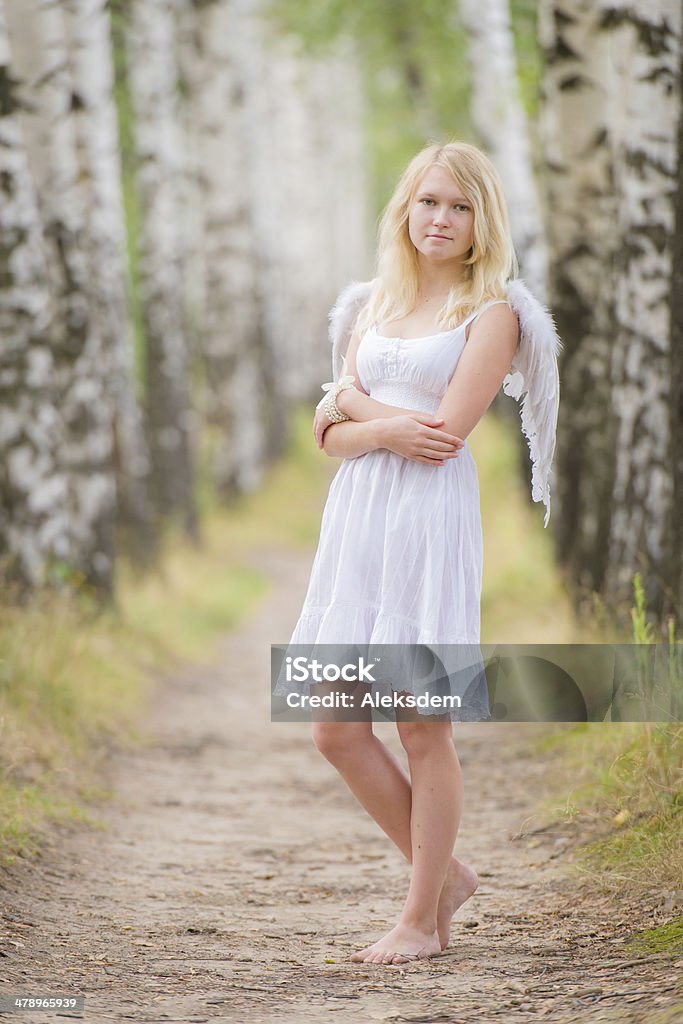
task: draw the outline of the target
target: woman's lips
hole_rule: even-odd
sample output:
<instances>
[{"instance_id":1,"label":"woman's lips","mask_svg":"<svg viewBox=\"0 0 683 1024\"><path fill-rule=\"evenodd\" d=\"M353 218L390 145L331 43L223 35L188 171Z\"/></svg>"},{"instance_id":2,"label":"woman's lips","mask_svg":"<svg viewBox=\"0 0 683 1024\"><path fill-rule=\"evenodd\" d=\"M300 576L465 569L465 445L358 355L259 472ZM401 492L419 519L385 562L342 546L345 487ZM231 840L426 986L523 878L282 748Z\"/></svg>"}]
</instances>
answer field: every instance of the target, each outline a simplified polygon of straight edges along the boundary
<instances>
[{"instance_id":1,"label":"woman's lips","mask_svg":"<svg viewBox=\"0 0 683 1024\"><path fill-rule=\"evenodd\" d=\"M427 237L432 238L444 240L451 240L450 238L446 236L434 235L430 235Z\"/></svg>"}]
</instances>

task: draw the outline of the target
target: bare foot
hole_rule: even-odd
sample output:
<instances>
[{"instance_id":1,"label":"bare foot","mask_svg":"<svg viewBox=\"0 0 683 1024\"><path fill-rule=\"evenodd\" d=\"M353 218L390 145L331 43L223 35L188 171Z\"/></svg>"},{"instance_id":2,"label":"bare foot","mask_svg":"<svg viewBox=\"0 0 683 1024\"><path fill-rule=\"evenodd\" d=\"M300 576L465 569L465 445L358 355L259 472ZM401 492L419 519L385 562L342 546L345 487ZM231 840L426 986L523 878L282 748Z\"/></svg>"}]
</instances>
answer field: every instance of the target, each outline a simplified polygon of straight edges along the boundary
<instances>
[{"instance_id":1,"label":"bare foot","mask_svg":"<svg viewBox=\"0 0 683 1024\"><path fill-rule=\"evenodd\" d=\"M441 947L437 930L429 934L402 924L398 924L374 944L350 956L352 961L385 964L399 964L408 962L412 960L430 957L441 951Z\"/></svg>"},{"instance_id":2,"label":"bare foot","mask_svg":"<svg viewBox=\"0 0 683 1024\"><path fill-rule=\"evenodd\" d=\"M448 945L450 937L450 928L451 920L457 909L461 906L473 895L479 884L478 874L471 868L453 856L440 896L437 912L437 928L441 949L444 950Z\"/></svg>"}]
</instances>

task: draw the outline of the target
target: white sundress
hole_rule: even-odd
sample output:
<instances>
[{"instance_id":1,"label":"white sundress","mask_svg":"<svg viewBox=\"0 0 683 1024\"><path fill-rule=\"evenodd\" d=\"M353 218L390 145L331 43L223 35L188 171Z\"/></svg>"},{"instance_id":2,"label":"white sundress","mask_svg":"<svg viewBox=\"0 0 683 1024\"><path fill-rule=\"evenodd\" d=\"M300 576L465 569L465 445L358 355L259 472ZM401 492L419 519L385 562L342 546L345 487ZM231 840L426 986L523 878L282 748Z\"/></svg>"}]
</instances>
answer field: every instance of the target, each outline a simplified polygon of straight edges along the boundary
<instances>
[{"instance_id":1,"label":"white sundress","mask_svg":"<svg viewBox=\"0 0 683 1024\"><path fill-rule=\"evenodd\" d=\"M376 449L355 458L344 458L331 484L322 516L320 535L304 603L289 645L357 645L367 651L375 645L426 645L439 653L457 651L453 645L479 645L483 550L478 475L467 439L457 458L446 460L441 468L403 457L387 449ZM384 403L435 415L466 344L465 329L488 307L503 300L492 300L454 329L423 337L406 339L381 336L373 326L367 330L360 341L356 361L359 382L371 397ZM476 687L468 686L466 707L451 710L452 720L478 720L489 715L485 678L479 670ZM419 691L408 679L374 682L373 689L385 694L391 690ZM272 694L283 696L292 690L280 674ZM472 664L472 646L468 646L466 662Z\"/></svg>"}]
</instances>

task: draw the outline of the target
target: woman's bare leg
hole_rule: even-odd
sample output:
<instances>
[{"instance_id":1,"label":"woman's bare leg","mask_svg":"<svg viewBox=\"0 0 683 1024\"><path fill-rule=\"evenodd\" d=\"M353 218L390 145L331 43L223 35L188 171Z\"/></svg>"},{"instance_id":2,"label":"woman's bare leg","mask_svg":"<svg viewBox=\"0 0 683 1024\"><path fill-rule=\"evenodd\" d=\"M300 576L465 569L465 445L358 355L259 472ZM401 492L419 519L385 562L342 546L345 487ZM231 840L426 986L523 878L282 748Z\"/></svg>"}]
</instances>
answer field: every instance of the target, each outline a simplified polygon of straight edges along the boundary
<instances>
[{"instance_id":1,"label":"woman's bare leg","mask_svg":"<svg viewBox=\"0 0 683 1024\"><path fill-rule=\"evenodd\" d=\"M462 775L452 739L451 721L436 721L428 722L415 720L398 722L400 738L408 755L412 785L411 816L410 820L413 869L409 891L397 925L378 941L353 955L352 959L378 963L402 963L416 956L430 956L442 948L437 929L437 918L439 905L451 864L453 847L462 810L463 794Z\"/></svg>"},{"instance_id":2,"label":"woman's bare leg","mask_svg":"<svg viewBox=\"0 0 683 1024\"><path fill-rule=\"evenodd\" d=\"M373 733L371 721L357 722L334 721L331 717L326 721L313 722L314 741L319 750L335 766L353 794L409 861L413 861L413 840L411 832L412 793L411 784L393 754ZM437 927L441 948L445 949L449 942L451 920L455 912L477 890L478 878L474 870L451 855L441 890L437 910ZM450 768L457 790L462 791L461 768L451 740L452 753L456 756L450 759ZM456 807L457 823L462 809L462 795Z\"/></svg>"}]
</instances>

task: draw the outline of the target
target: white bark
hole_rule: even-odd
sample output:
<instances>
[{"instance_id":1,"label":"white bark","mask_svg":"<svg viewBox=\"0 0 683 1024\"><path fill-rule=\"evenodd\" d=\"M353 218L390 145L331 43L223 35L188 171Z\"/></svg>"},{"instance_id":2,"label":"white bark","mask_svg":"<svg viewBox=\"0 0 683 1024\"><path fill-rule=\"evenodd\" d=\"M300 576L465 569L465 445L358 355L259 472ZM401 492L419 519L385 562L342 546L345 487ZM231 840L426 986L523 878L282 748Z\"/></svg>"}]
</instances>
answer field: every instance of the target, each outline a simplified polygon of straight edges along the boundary
<instances>
[{"instance_id":1,"label":"white bark","mask_svg":"<svg viewBox=\"0 0 683 1024\"><path fill-rule=\"evenodd\" d=\"M128 287L125 218L121 182L121 166L117 116L113 97L114 82L111 33L106 0L65 0L69 38L69 62L74 93L78 98L78 112L74 118L78 147L78 169L88 210L87 257L91 315L97 320L107 358L106 381L116 442L116 462L119 519L129 551L139 560L150 560L154 550L148 484L151 465L134 378L133 341L126 292Z\"/></svg>"},{"instance_id":2,"label":"white bark","mask_svg":"<svg viewBox=\"0 0 683 1024\"><path fill-rule=\"evenodd\" d=\"M195 414L190 410L184 281L184 232L179 223L181 204L184 153L180 125L174 6L170 0L131 0L127 39L129 82L133 109L138 188L142 218L139 251L140 290L144 309L147 362L147 410L155 495L158 510L164 515L182 513L186 528L193 534L197 529L193 489L193 461Z\"/></svg>"},{"instance_id":3,"label":"white bark","mask_svg":"<svg viewBox=\"0 0 683 1024\"><path fill-rule=\"evenodd\" d=\"M679 402L670 307L674 268L676 186L681 173L677 129L681 115L681 7L672 0L576 0L548 0L541 12L547 56L545 127L553 252L554 309L568 353L562 373L563 399L558 440L558 480L562 495L559 546L561 558L570 564L581 589L602 591L617 614L626 608L623 624L628 630L633 572L642 571L649 607L657 614L681 591L680 556L673 549L681 509L676 507L674 469L676 458L670 430Z\"/></svg>"},{"instance_id":4,"label":"white bark","mask_svg":"<svg viewBox=\"0 0 683 1024\"><path fill-rule=\"evenodd\" d=\"M466 28L470 70L473 121L484 148L499 172L508 205L513 238L520 265L520 273L539 300L546 302L548 257L539 197L531 159L527 118L523 109L517 77L516 60L508 0L459 0L460 11Z\"/></svg>"},{"instance_id":5,"label":"white bark","mask_svg":"<svg viewBox=\"0 0 683 1024\"><path fill-rule=\"evenodd\" d=\"M61 424L51 383L55 365L48 341L53 314L48 287L48 275L38 209L16 107L4 6L0 1L0 75L2 79L3 103L0 115L0 244L3 255L3 273L0 279L0 331L3 339L0 355L0 551L3 576L28 587L41 583L47 558L53 550L63 550L68 542L65 478L56 463L55 455Z\"/></svg>"},{"instance_id":6,"label":"white bark","mask_svg":"<svg viewBox=\"0 0 683 1024\"><path fill-rule=\"evenodd\" d=\"M560 372L562 388L556 460L558 507L556 530L560 558L571 565L579 585L589 590L601 590L606 568L606 537L609 527L615 442L609 381L610 348L614 327L614 255L619 244L616 226L616 199L613 186L611 137L615 127L611 93L605 78L608 36L602 29L594 0L545 0L540 11L540 28L545 57L541 127L546 167L547 232L551 250L551 305L566 349Z\"/></svg>"},{"instance_id":7,"label":"white bark","mask_svg":"<svg viewBox=\"0 0 683 1024\"><path fill-rule=\"evenodd\" d=\"M63 432L59 449L59 465L65 477L68 513L67 540L62 536L58 555L97 589L108 594L112 587L115 493L112 460L111 410L106 396L107 356L102 333L90 304L87 256L87 207L78 168L71 110L72 84L67 65L62 11L58 5L37 0L27 3L11 0L7 5L10 35L16 46L15 70L23 89L22 123L26 137L30 166L35 178L47 245L50 283L56 302L51 341L54 358L53 385L59 398Z\"/></svg>"},{"instance_id":8,"label":"white bark","mask_svg":"<svg viewBox=\"0 0 683 1024\"><path fill-rule=\"evenodd\" d=\"M620 241L617 263L616 334L612 348L612 398L618 425L614 487L614 512L610 526L608 587L613 594L631 598L631 577L636 570L643 568L651 604L658 603L657 591L666 575L665 559L672 511L674 453L671 446L670 413L677 396L671 394L671 328L670 305L675 186L680 172L675 127L681 115L681 5L670 0L611 0L609 15L617 25L610 35L608 70L612 95L618 98L619 119L615 126L613 155Z\"/></svg>"},{"instance_id":9,"label":"white bark","mask_svg":"<svg viewBox=\"0 0 683 1024\"><path fill-rule=\"evenodd\" d=\"M213 454L213 478L218 491L226 496L254 489L261 480L267 456L265 421L268 397L260 367L265 363L258 260L249 186L248 137L253 128L245 118L244 89L236 58L243 43L239 15L232 0L216 0L195 10L191 51L185 50L190 92L191 121L199 187L202 264L204 270L201 348L205 369L205 415L217 434Z\"/></svg>"}]
</instances>

